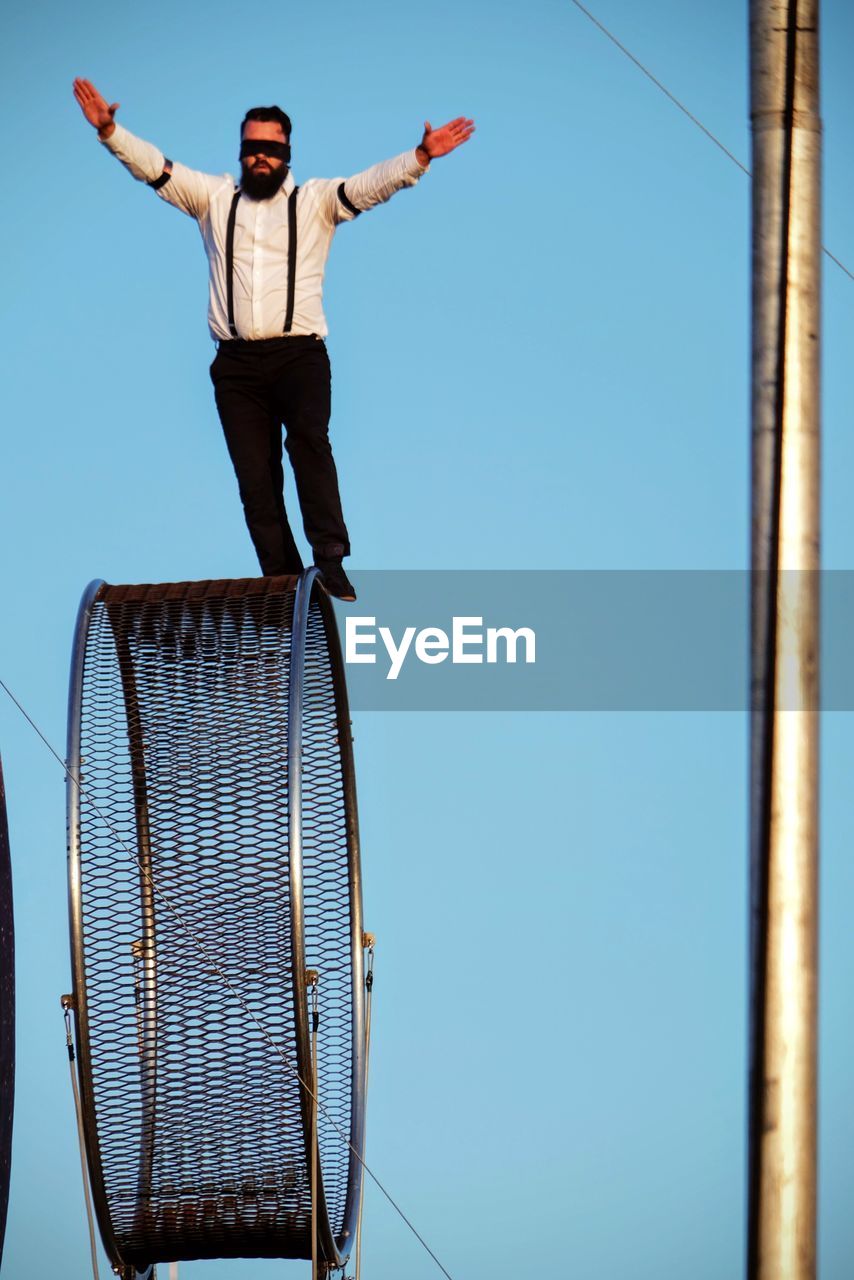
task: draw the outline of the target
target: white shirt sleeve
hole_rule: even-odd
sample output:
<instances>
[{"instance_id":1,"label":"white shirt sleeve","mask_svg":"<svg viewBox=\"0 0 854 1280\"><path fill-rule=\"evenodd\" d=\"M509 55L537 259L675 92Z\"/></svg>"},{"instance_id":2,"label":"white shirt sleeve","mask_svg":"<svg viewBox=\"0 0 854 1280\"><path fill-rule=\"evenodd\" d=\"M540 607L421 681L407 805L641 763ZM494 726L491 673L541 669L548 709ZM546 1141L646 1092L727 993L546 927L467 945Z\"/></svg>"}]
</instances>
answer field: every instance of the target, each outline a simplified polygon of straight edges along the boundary
<instances>
[{"instance_id":1,"label":"white shirt sleeve","mask_svg":"<svg viewBox=\"0 0 854 1280\"><path fill-rule=\"evenodd\" d=\"M398 191L415 185L427 169L418 162L414 149L394 158L377 164L349 178L326 180L319 184L323 188L321 202L327 216L333 224L351 220L360 213L387 201Z\"/></svg>"},{"instance_id":2,"label":"white shirt sleeve","mask_svg":"<svg viewBox=\"0 0 854 1280\"><path fill-rule=\"evenodd\" d=\"M102 144L113 153L137 180L153 184L169 173L168 180L157 188L157 194L166 201L196 219L200 219L207 213L212 193L222 185L225 178L206 174L166 160L162 152L154 145L136 137L117 122L114 131L108 139L101 139Z\"/></svg>"}]
</instances>

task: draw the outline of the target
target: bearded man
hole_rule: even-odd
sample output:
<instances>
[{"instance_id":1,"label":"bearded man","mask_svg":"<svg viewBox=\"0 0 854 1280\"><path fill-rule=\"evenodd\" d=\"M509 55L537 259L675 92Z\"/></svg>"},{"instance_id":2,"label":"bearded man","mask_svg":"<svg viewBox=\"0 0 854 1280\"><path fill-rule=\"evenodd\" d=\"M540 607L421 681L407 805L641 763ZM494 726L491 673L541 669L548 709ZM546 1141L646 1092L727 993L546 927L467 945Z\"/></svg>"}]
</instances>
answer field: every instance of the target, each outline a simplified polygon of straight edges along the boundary
<instances>
[{"instance_id":1,"label":"bearded man","mask_svg":"<svg viewBox=\"0 0 854 1280\"><path fill-rule=\"evenodd\" d=\"M294 473L304 531L328 593L346 601L357 598L341 562L351 552L328 433L330 410L330 367L324 339L328 331L322 305L323 274L336 226L389 199L395 192L416 184L434 159L448 154L472 136L474 122L461 117L434 131L428 122L416 148L347 179L311 179L298 188L290 170L291 119L277 106L248 110L241 126L241 183L236 188L230 175L210 176L167 159L157 147L134 136L114 119L119 103L109 104L88 80L77 78L73 85L76 101L103 143L137 179L150 185L160 197L197 220L209 262L209 329L218 349L210 371L222 427L237 479L246 521L264 575L299 573L304 566L285 511L281 432Z\"/></svg>"}]
</instances>

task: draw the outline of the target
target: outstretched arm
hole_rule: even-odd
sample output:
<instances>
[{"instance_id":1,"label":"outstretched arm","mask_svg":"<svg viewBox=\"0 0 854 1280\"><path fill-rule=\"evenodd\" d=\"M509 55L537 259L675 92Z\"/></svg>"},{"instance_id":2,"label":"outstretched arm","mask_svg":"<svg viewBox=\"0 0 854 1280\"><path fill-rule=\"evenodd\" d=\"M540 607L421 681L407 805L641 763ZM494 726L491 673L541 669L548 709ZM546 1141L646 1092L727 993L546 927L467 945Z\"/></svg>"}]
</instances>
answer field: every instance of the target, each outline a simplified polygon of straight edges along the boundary
<instances>
[{"instance_id":1,"label":"outstretched arm","mask_svg":"<svg viewBox=\"0 0 854 1280\"><path fill-rule=\"evenodd\" d=\"M474 131L474 121L464 117L460 117L436 130L426 121L422 139L417 147L389 161L385 161L347 179L343 183L333 180L328 183L328 203L329 215L333 223L344 221L389 199L394 193L417 183L433 159L446 155L467 141Z\"/></svg>"},{"instance_id":2,"label":"outstretched arm","mask_svg":"<svg viewBox=\"0 0 854 1280\"><path fill-rule=\"evenodd\" d=\"M73 83L73 94L87 121L97 130L99 139L129 170L136 179L153 185L161 180L165 181L164 175L171 172L171 163L165 160L162 152L152 144L136 138L115 121L115 115L120 103L109 104L106 99L88 79L76 78Z\"/></svg>"},{"instance_id":3,"label":"outstretched arm","mask_svg":"<svg viewBox=\"0 0 854 1280\"><path fill-rule=\"evenodd\" d=\"M222 185L223 179L206 175L166 159L157 147L136 137L114 120L119 103L110 104L91 82L78 77L73 84L74 96L87 120L98 132L99 139L137 179L154 188L162 199L197 219L202 218L208 210L212 191Z\"/></svg>"},{"instance_id":4,"label":"outstretched arm","mask_svg":"<svg viewBox=\"0 0 854 1280\"><path fill-rule=\"evenodd\" d=\"M431 160L446 155L467 141L475 130L474 120L459 117L434 131L429 122L425 122L424 133L421 142L416 149L416 156L420 164L425 168Z\"/></svg>"}]
</instances>

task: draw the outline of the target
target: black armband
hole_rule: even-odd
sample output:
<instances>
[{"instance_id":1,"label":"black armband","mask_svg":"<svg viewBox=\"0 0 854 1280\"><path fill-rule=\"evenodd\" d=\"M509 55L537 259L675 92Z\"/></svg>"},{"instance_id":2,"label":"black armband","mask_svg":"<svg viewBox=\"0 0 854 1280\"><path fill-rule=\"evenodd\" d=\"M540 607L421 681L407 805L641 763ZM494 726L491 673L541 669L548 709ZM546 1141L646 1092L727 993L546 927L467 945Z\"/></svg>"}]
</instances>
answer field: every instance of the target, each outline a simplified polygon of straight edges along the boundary
<instances>
[{"instance_id":1,"label":"black armband","mask_svg":"<svg viewBox=\"0 0 854 1280\"><path fill-rule=\"evenodd\" d=\"M344 181L339 186L337 192L338 197L343 206L356 217L362 212L350 201L345 192Z\"/></svg>"},{"instance_id":2,"label":"black armband","mask_svg":"<svg viewBox=\"0 0 854 1280\"><path fill-rule=\"evenodd\" d=\"M156 179L149 182L148 184L152 189L156 191L162 188L171 179L172 173L172 164L171 160L164 158L164 169L160 176Z\"/></svg>"}]
</instances>

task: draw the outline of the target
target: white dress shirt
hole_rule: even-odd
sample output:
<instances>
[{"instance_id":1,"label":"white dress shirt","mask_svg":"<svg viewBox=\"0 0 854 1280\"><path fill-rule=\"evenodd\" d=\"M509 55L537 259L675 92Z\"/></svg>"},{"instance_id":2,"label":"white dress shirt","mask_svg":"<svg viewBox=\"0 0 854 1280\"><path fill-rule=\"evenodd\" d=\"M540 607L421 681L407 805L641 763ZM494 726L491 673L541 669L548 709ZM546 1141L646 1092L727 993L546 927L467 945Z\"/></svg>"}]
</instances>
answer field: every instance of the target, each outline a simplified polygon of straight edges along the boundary
<instances>
[{"instance_id":1,"label":"white dress shirt","mask_svg":"<svg viewBox=\"0 0 854 1280\"><path fill-rule=\"evenodd\" d=\"M330 245L337 225L357 216L338 197L342 180L347 200L360 212L388 200L395 192L415 184L425 171L411 150L346 179L308 179L297 194L297 254L292 335L328 334L322 303L323 278ZM269 200L254 200L243 195L238 202L234 238L234 318L238 337L245 339L282 337L287 303L288 265L288 196L296 184L290 171L280 191ZM155 194L197 220L208 258L210 282L208 321L213 340L229 341L226 268L226 228L236 184L231 175L208 175L174 162L170 178ZM116 123L115 130L103 143L138 180L154 183L162 176L166 162L162 152Z\"/></svg>"}]
</instances>

